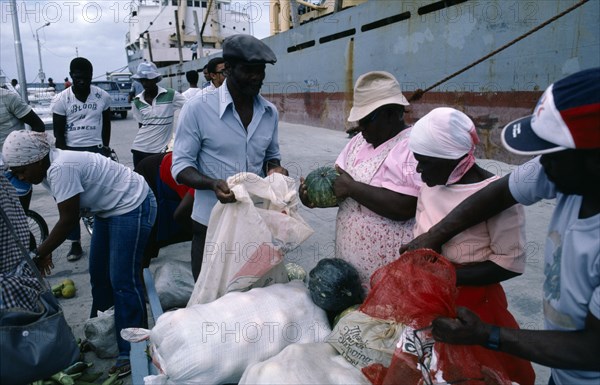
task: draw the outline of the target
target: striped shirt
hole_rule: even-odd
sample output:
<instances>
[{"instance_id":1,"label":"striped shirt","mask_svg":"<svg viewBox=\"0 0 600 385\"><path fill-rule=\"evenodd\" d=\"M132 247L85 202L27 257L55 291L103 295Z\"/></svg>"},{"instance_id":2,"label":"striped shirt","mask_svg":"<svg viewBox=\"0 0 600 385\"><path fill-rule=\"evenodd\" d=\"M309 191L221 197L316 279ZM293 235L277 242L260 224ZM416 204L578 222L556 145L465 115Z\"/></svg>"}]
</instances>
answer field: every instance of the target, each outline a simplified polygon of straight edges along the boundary
<instances>
[{"instance_id":1,"label":"striped shirt","mask_svg":"<svg viewBox=\"0 0 600 385\"><path fill-rule=\"evenodd\" d=\"M171 140L174 122L174 116L175 110L180 109L187 99L180 93L172 89L166 89L159 86L157 95L152 102L152 104L148 104L144 99L144 91L136 96L134 100L132 109L134 118L141 125L132 145L132 149L147 153L159 153L163 151Z\"/></svg>"}]
</instances>

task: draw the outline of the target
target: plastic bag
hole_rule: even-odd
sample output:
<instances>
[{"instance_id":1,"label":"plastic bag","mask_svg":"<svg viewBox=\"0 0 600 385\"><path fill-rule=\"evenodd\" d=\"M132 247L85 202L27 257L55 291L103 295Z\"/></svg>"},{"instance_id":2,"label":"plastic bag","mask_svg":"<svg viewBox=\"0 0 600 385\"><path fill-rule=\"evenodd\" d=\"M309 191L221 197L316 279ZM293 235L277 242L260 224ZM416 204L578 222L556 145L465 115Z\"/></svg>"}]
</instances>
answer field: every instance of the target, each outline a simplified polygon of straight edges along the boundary
<instances>
[{"instance_id":1,"label":"plastic bag","mask_svg":"<svg viewBox=\"0 0 600 385\"><path fill-rule=\"evenodd\" d=\"M226 181L236 197L236 202L228 204L217 203L211 213L208 228L201 272L187 306L211 302L228 292L237 291L246 291L252 288L265 286L274 283L288 282L287 271L282 263L285 253L296 248L314 232L304 221L297 212L300 201L294 179L277 173L264 178L250 173L240 173L231 177Z\"/></svg>"},{"instance_id":2,"label":"plastic bag","mask_svg":"<svg viewBox=\"0 0 600 385\"><path fill-rule=\"evenodd\" d=\"M98 316L87 320L84 325L84 335L88 342L93 346L93 350L98 358L112 358L117 357L119 353L115 331L114 311L114 307L112 307L104 312L98 311Z\"/></svg>"},{"instance_id":3,"label":"plastic bag","mask_svg":"<svg viewBox=\"0 0 600 385\"><path fill-rule=\"evenodd\" d=\"M357 310L350 312L341 318L335 326L331 334L327 340L346 360L356 367L360 369L372 364L379 363L386 366L390 365L397 343L404 328L402 324L397 323L392 320L384 320L371 317Z\"/></svg>"},{"instance_id":4,"label":"plastic bag","mask_svg":"<svg viewBox=\"0 0 600 385\"><path fill-rule=\"evenodd\" d=\"M155 286L162 309L166 311L173 308L185 307L194 289L194 281L189 264L188 262L173 260L166 260L163 264L157 267L154 274Z\"/></svg>"}]
</instances>

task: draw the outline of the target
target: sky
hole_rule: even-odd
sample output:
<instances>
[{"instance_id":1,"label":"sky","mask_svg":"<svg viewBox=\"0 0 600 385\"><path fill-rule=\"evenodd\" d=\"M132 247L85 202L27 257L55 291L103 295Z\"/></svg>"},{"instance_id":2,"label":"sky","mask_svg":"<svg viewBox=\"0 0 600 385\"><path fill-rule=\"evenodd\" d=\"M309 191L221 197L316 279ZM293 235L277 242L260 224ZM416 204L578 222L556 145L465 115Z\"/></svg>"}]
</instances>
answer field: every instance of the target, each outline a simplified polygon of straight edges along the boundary
<instances>
[{"instance_id":1,"label":"sky","mask_svg":"<svg viewBox=\"0 0 600 385\"><path fill-rule=\"evenodd\" d=\"M125 51L125 36L128 30L128 22L131 0L113 0L79 1L64 0L62 1L16 1L21 43L24 61L26 79L28 83L39 81L39 58L36 37L36 30L39 38L42 66L47 80L51 76L56 83L62 83L64 78L68 76L69 63L76 56L87 57L94 65L94 78L105 79L105 73L125 69L127 63ZM18 71L15 47L16 38L13 31L13 21L11 0L0 0L0 74L5 75L7 79L18 78ZM266 37L269 33L268 0L231 0L232 6L247 7L255 12L250 18L255 21L253 25L254 35L259 38ZM261 12L260 18L254 15ZM50 26L43 26L50 21Z\"/></svg>"}]
</instances>

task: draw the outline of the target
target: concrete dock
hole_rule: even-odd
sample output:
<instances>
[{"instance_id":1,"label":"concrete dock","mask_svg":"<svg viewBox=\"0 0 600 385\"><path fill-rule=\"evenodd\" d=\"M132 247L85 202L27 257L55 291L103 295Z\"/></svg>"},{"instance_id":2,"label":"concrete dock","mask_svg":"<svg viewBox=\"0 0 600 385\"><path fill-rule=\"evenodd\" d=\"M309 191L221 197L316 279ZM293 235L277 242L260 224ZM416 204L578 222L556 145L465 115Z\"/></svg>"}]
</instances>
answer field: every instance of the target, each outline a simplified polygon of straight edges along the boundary
<instances>
[{"instance_id":1,"label":"concrete dock","mask_svg":"<svg viewBox=\"0 0 600 385\"><path fill-rule=\"evenodd\" d=\"M508 296L510 309L518 320L522 328L543 329L542 314L543 250L546 229L555 202L541 202L526 209L527 221L527 265L525 273L521 276L510 280L504 284ZM346 133L327 129L281 122L280 127L280 142L283 165L295 179L304 176L319 166L332 165L340 152L349 139ZM60 300L68 322L72 327L76 337L83 338L83 326L89 315L91 303L88 269L90 236L81 225L84 257L76 262L68 262L65 257L70 245L67 241L53 253L54 267L52 275L48 277L50 284L60 283L64 278L72 278L76 283L77 291L76 298ZM288 261L298 263L308 271L322 258L334 257L334 245L336 208L322 209L309 209L302 207L299 214L311 225L315 232L300 248L286 257ZM138 127L136 122L130 117L124 120L113 120L111 145L117 153L120 163L133 167L130 147ZM42 186L35 186L31 207L45 218L51 230L57 220L58 212L54 201ZM164 247L153 265L165 259L176 259L189 262L190 242ZM114 359L98 359L92 351L85 355L86 361L95 362L92 371L105 371L114 363ZM496 161L480 161L483 166L497 174L504 175L510 171L512 166ZM537 376L536 384L547 384L550 370L534 364ZM131 377L126 377L126 384L131 384Z\"/></svg>"}]
</instances>

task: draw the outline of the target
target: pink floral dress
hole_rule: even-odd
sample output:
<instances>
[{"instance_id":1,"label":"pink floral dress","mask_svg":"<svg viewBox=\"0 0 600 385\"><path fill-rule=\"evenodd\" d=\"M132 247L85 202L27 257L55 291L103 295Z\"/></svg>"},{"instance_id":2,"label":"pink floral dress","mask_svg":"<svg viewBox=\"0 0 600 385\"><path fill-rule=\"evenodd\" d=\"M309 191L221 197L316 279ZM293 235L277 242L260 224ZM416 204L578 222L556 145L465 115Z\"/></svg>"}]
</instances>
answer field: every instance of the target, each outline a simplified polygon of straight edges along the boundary
<instances>
[{"instance_id":1,"label":"pink floral dress","mask_svg":"<svg viewBox=\"0 0 600 385\"><path fill-rule=\"evenodd\" d=\"M401 245L410 241L413 237L414 218L406 221L396 221L381 216L363 206L353 199L348 198L339 204L336 227L336 256L350 263L358 270L362 284L368 289L371 274L380 267L394 261L399 255L399 249ZM408 138L410 129L406 129L394 137L373 150L373 156L361 161L356 159L364 146L370 146L359 133L346 148L346 158L342 165L339 161L342 155L338 159L338 164L357 181L373 185L372 180L389 156L398 156L417 165L407 147L398 150ZM405 179L411 190L417 193L407 194L416 196L420 187L420 178L416 175L407 175ZM403 159L399 159L394 163L407 164Z\"/></svg>"}]
</instances>

